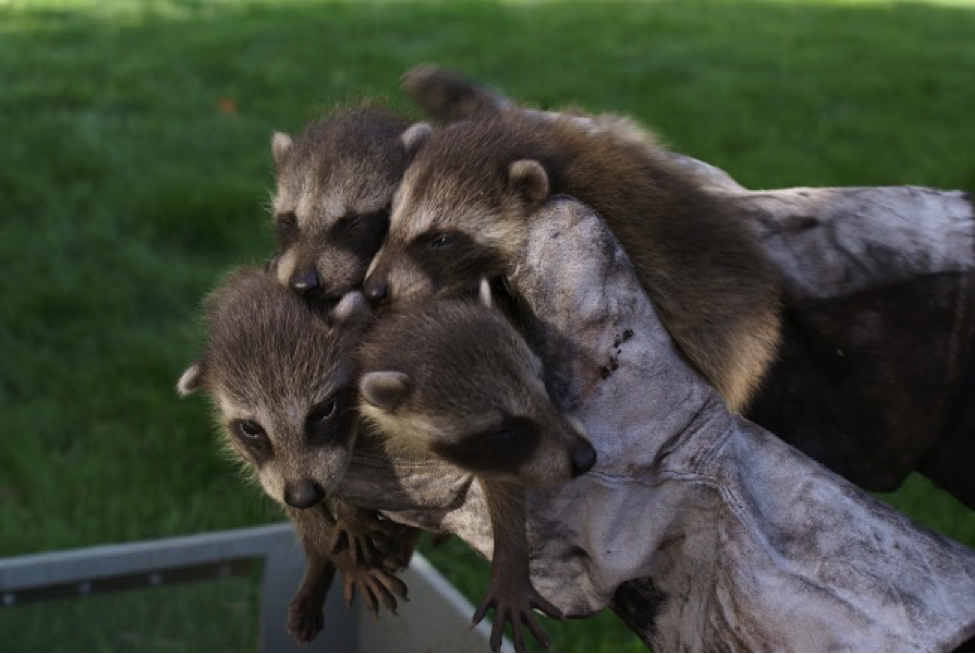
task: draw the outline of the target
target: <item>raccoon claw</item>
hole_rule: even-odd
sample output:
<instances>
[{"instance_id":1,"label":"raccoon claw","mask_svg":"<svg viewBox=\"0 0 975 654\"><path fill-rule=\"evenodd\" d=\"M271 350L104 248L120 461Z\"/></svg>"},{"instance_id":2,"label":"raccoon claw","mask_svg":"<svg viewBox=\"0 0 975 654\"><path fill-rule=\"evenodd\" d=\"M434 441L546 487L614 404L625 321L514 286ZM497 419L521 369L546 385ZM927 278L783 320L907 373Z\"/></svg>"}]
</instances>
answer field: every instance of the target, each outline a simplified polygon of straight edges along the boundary
<instances>
[{"instance_id":1,"label":"raccoon claw","mask_svg":"<svg viewBox=\"0 0 975 654\"><path fill-rule=\"evenodd\" d=\"M535 617L533 609L537 609L550 617L561 620L564 616L559 609L543 597L531 586L525 591L514 593L499 593L492 587L473 615L472 627L481 622L490 608L496 609L490 639L491 650L499 653L504 633L505 623L512 624L512 639L516 652L525 652L526 648L522 626L523 624L544 648L549 649L550 639Z\"/></svg>"},{"instance_id":2,"label":"raccoon claw","mask_svg":"<svg viewBox=\"0 0 975 654\"><path fill-rule=\"evenodd\" d=\"M365 603L367 608L374 616L378 616L380 603L387 610L395 615L398 607L398 598L408 601L407 592L407 586L400 579L380 568L363 569L359 568L351 570L343 570L343 596L346 606L350 607L357 591Z\"/></svg>"},{"instance_id":3,"label":"raccoon claw","mask_svg":"<svg viewBox=\"0 0 975 654\"><path fill-rule=\"evenodd\" d=\"M306 645L313 641L324 627L324 616L322 602L309 593L303 593L295 597L289 604L287 628L289 632L300 645Z\"/></svg>"},{"instance_id":4,"label":"raccoon claw","mask_svg":"<svg viewBox=\"0 0 975 654\"><path fill-rule=\"evenodd\" d=\"M354 564L368 566L375 565L380 557L385 554L384 546L368 535L339 525L336 529L330 548L331 554L342 554L347 552Z\"/></svg>"}]
</instances>

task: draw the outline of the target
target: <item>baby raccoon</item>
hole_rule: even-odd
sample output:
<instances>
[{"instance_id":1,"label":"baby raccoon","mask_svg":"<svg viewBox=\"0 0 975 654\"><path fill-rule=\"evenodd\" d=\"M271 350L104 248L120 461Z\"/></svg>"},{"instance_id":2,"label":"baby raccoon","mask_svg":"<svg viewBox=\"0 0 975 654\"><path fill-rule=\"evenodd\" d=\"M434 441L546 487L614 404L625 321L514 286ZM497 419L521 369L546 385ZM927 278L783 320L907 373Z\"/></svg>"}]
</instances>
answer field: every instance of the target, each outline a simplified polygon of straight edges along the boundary
<instances>
[{"instance_id":1,"label":"baby raccoon","mask_svg":"<svg viewBox=\"0 0 975 654\"><path fill-rule=\"evenodd\" d=\"M779 292L776 274L744 220L687 173L648 146L650 142L616 129L588 130L577 118L501 109L469 121L454 122L424 138L394 198L388 238L368 270L364 291L372 302L408 302L432 293L468 292L481 276L506 276L526 244L528 222L553 194L572 195L598 212L618 238L674 340L693 365L718 389L732 410L742 411L774 356L779 339Z\"/></svg>"},{"instance_id":2,"label":"baby raccoon","mask_svg":"<svg viewBox=\"0 0 975 654\"><path fill-rule=\"evenodd\" d=\"M265 492L284 507L295 526L308 557L304 579L289 608L289 628L300 642L310 642L322 627L322 606L336 566L344 575L347 602L357 585L374 610L378 601L394 610L397 596L405 597L405 585L391 574L404 561L381 561L390 542L404 536L391 521L378 522L367 512L336 502L336 523L322 502L338 483L350 463L357 430L357 368L352 355L366 324L367 310L360 294L351 295L337 305L329 323L265 272L243 268L230 275L205 301L207 337L201 358L186 370L177 384L181 396L203 388L215 404L229 449L253 471Z\"/></svg>"},{"instance_id":3,"label":"baby raccoon","mask_svg":"<svg viewBox=\"0 0 975 654\"><path fill-rule=\"evenodd\" d=\"M549 399L543 380L542 364L500 311L464 298L428 298L394 309L378 321L361 347L361 414L374 424L393 457L441 458L475 474L485 494L494 536L490 589L473 618L476 625L493 605L496 614L490 645L498 652L506 620L511 621L516 651L525 651L522 622L546 648L548 639L531 612L535 607L554 617L562 617L557 608L538 594L530 580L524 486L565 483L593 468L597 453L583 435L581 425L562 414ZM486 282L481 284L482 299L490 303Z\"/></svg>"},{"instance_id":4,"label":"baby raccoon","mask_svg":"<svg viewBox=\"0 0 975 654\"><path fill-rule=\"evenodd\" d=\"M278 252L269 267L279 281L309 299L331 306L347 293L360 288L369 263L378 250L387 231L389 205L412 153L416 137L429 129L425 124L410 128L407 121L381 109L367 105L359 105L335 111L307 129L295 139L281 132L274 133L272 144L277 176L277 188L272 203Z\"/></svg>"}]
</instances>

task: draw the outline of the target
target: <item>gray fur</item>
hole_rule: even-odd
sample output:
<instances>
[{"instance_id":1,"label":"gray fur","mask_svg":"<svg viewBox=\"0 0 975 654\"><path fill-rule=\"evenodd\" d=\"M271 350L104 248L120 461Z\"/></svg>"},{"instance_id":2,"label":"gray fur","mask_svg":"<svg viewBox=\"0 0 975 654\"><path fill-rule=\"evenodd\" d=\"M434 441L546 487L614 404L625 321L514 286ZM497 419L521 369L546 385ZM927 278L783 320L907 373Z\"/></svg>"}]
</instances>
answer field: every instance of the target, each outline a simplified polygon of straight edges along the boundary
<instances>
[{"instance_id":1,"label":"gray fur","mask_svg":"<svg viewBox=\"0 0 975 654\"><path fill-rule=\"evenodd\" d=\"M338 109L310 126L295 139L278 131L271 140L277 174L276 190L272 202L279 251L273 261L273 269L280 283L293 286L303 275L316 274L319 285L304 292L311 298L331 302L360 286L369 262L378 249L388 224L388 207L411 155L414 141L422 140L423 128L381 108L363 104Z\"/></svg>"},{"instance_id":2,"label":"gray fur","mask_svg":"<svg viewBox=\"0 0 975 654\"><path fill-rule=\"evenodd\" d=\"M387 450L395 461L447 460L477 475L484 492L494 541L490 586L472 621L477 624L491 607L497 611L490 641L493 651L499 651L504 625L511 622L516 651L525 651L522 624L545 646L549 640L533 615L535 608L553 617L561 617L561 612L535 589L530 578L525 489L532 486L564 484L592 467L596 453L578 429L580 423L567 419L552 403L544 385L541 362L499 310L491 308L490 295L482 283L481 302L458 298L429 298L396 310L380 320L362 347L362 412L381 433Z\"/></svg>"},{"instance_id":3,"label":"gray fur","mask_svg":"<svg viewBox=\"0 0 975 654\"><path fill-rule=\"evenodd\" d=\"M207 339L201 358L183 373L177 387L182 396L203 388L215 403L228 449L247 465L270 498L283 505L296 528L306 554L306 573L289 607L288 628L299 643L311 642L323 626L322 607L336 568L342 573L346 603L350 603L356 587L374 614L380 604L394 611L398 597L405 597L406 586L392 574L407 564L418 532L388 521L376 522L369 511L335 502L336 517L332 517L323 501L337 485L350 463L357 432L355 346L369 316L361 293L345 296L329 317L313 310L293 293L277 283L269 273L251 268L234 271L208 298L205 304Z\"/></svg>"},{"instance_id":4,"label":"gray fur","mask_svg":"<svg viewBox=\"0 0 975 654\"><path fill-rule=\"evenodd\" d=\"M573 119L540 117L521 111L507 111L491 116L452 124L431 135L416 154L394 199L389 236L370 266L365 287L367 296L400 303L431 293L453 293L470 285L471 277L507 275L527 244L527 233L539 207L553 194L570 194L596 209L620 240L649 296L660 309L665 323L690 361L713 383L733 410L744 408L775 355L780 331L778 278L743 214L682 168L672 163L661 148L650 148L647 141L619 135L621 128L595 133ZM453 247L435 246L445 236L453 240Z\"/></svg>"},{"instance_id":5,"label":"gray fur","mask_svg":"<svg viewBox=\"0 0 975 654\"><path fill-rule=\"evenodd\" d=\"M969 469L973 448L970 391L975 383L975 364L971 363L972 303L965 299L972 282L973 222L969 195L914 187L820 189L815 187L750 193L721 169L671 151L668 158L722 198L722 202L739 207L759 233L762 246L782 276L784 319L781 343L774 362L744 415L868 491L885 492L895 489L916 469L970 507L975 508L975 483ZM515 105L498 92L435 66L423 65L404 75L404 89L437 120L447 122L496 115ZM614 138L629 138L654 150L654 139L633 122L619 117L572 115L571 120L594 135L609 131ZM518 109L541 119L564 120L566 115Z\"/></svg>"},{"instance_id":6,"label":"gray fur","mask_svg":"<svg viewBox=\"0 0 975 654\"><path fill-rule=\"evenodd\" d=\"M283 505L287 485L307 481L317 483L326 493L334 487L350 461L355 434L354 402L357 373L353 357L347 355L354 349L366 316L360 311L345 309L342 321L331 324L266 273L255 269L241 269L232 273L205 301L206 343L199 361L191 366L180 380L180 392L202 387L215 403L228 445L243 460L250 464L265 493ZM341 402L331 420L336 429L310 443L308 416L332 397ZM240 434L234 433L234 421L253 421L265 431L271 449L267 457L247 446Z\"/></svg>"},{"instance_id":7,"label":"gray fur","mask_svg":"<svg viewBox=\"0 0 975 654\"><path fill-rule=\"evenodd\" d=\"M559 482L571 479L571 464L567 456L583 437L576 426L552 403L545 388L542 363L499 311L464 298L425 299L382 316L361 347L362 380L360 384L363 414L379 429L392 453L410 456L436 456L436 446L457 444L470 434L487 434L511 417L528 418L538 424L543 433L538 450L516 468L496 471L495 475L523 482Z\"/></svg>"}]
</instances>

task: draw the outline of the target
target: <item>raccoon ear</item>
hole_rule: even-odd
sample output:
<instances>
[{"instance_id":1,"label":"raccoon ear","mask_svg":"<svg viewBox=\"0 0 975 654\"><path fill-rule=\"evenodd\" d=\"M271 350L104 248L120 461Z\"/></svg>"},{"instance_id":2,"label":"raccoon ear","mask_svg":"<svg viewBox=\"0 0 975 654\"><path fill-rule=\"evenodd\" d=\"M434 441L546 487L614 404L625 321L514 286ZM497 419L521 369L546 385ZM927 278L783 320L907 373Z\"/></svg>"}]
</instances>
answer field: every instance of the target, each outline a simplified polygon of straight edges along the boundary
<instances>
[{"instance_id":1,"label":"raccoon ear","mask_svg":"<svg viewBox=\"0 0 975 654\"><path fill-rule=\"evenodd\" d=\"M287 133L275 131L272 137L272 151L275 162L278 167L282 166L283 161L287 154L293 146L293 140Z\"/></svg>"},{"instance_id":2,"label":"raccoon ear","mask_svg":"<svg viewBox=\"0 0 975 654\"><path fill-rule=\"evenodd\" d=\"M177 383L176 390L181 397L185 397L193 393L202 387L203 379L203 366L198 360L187 368L180 377Z\"/></svg>"},{"instance_id":3,"label":"raccoon ear","mask_svg":"<svg viewBox=\"0 0 975 654\"><path fill-rule=\"evenodd\" d=\"M420 146L432 132L432 128L429 123L421 121L413 124L404 131L400 137L400 139L406 151L408 157L411 158L416 152Z\"/></svg>"},{"instance_id":4,"label":"raccoon ear","mask_svg":"<svg viewBox=\"0 0 975 654\"><path fill-rule=\"evenodd\" d=\"M482 278L480 282L479 291L479 298L482 304L488 308L493 308L493 299L490 284L486 278Z\"/></svg>"},{"instance_id":5,"label":"raccoon ear","mask_svg":"<svg viewBox=\"0 0 975 654\"><path fill-rule=\"evenodd\" d=\"M401 406L408 396L412 389L412 384L407 374L396 371L380 371L365 374L360 382L359 387L362 398L371 405L383 410L393 410Z\"/></svg>"},{"instance_id":6,"label":"raccoon ear","mask_svg":"<svg viewBox=\"0 0 975 654\"><path fill-rule=\"evenodd\" d=\"M369 305L361 291L353 291L344 295L330 314L331 321L336 324L354 323L365 317L369 316L371 312Z\"/></svg>"},{"instance_id":7,"label":"raccoon ear","mask_svg":"<svg viewBox=\"0 0 975 654\"><path fill-rule=\"evenodd\" d=\"M542 165L536 160L527 159L516 161L509 166L508 173L510 186L532 204L539 205L549 198L550 190L549 177Z\"/></svg>"}]
</instances>

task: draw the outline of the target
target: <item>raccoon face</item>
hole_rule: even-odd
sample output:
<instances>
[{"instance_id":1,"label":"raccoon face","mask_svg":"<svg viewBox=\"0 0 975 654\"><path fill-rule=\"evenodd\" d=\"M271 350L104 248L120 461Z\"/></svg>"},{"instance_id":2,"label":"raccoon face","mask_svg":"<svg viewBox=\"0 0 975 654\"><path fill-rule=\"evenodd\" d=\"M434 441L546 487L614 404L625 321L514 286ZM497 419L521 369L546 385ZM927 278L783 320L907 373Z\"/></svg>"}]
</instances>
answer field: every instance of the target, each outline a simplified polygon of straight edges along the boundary
<instances>
[{"instance_id":1,"label":"raccoon face","mask_svg":"<svg viewBox=\"0 0 975 654\"><path fill-rule=\"evenodd\" d=\"M525 237L524 219L507 215L501 194L477 191L454 181L423 182L423 172L410 169L394 199L389 233L385 243L370 266L363 289L368 301L377 305L407 303L433 295L457 295L476 291L482 277L493 278L507 273L507 265L519 251Z\"/></svg>"},{"instance_id":2,"label":"raccoon face","mask_svg":"<svg viewBox=\"0 0 975 654\"><path fill-rule=\"evenodd\" d=\"M202 387L214 403L229 451L250 468L266 493L277 502L297 508L313 507L335 488L350 464L357 429L356 398L357 367L353 355L369 315L360 293L349 295L340 302L327 320L263 271L247 270L232 275L206 302L207 340L202 357L182 375L177 389L184 396Z\"/></svg>"},{"instance_id":3,"label":"raccoon face","mask_svg":"<svg viewBox=\"0 0 975 654\"><path fill-rule=\"evenodd\" d=\"M527 397L517 406L504 406L494 402L470 401L476 398L466 397L453 404L426 407L431 398L423 396L428 389L417 379L397 370L372 371L364 375L359 387L363 403L362 412L384 433L401 442L393 444L393 449L404 446L406 441L475 474L533 485L564 483L590 470L596 464L596 452L585 436L580 424L559 413L544 395L544 389L512 388L512 392L528 392L535 397Z\"/></svg>"},{"instance_id":4,"label":"raccoon face","mask_svg":"<svg viewBox=\"0 0 975 654\"><path fill-rule=\"evenodd\" d=\"M477 474L537 484L564 482L591 469L597 456L578 423L564 416L551 402L544 386L542 364L500 312L474 302L454 298L429 300L404 310L395 310L378 323L362 347L363 375L359 385L362 413L386 436L392 450L423 450Z\"/></svg>"},{"instance_id":5,"label":"raccoon face","mask_svg":"<svg viewBox=\"0 0 975 654\"><path fill-rule=\"evenodd\" d=\"M224 387L215 392L228 443L240 459L248 463L265 492L277 502L301 509L315 506L334 490L350 464L356 432L356 393L354 385L345 383L337 388L320 390L307 396L282 398L282 404L256 406L235 404L235 392Z\"/></svg>"},{"instance_id":6,"label":"raccoon face","mask_svg":"<svg viewBox=\"0 0 975 654\"><path fill-rule=\"evenodd\" d=\"M504 254L490 245L480 242L473 236L459 229L433 227L401 245L397 242L388 242L373 262L363 287L364 294L372 305L409 303L433 295L468 295L476 291L482 277L494 278L503 275L506 271Z\"/></svg>"},{"instance_id":7,"label":"raccoon face","mask_svg":"<svg viewBox=\"0 0 975 654\"><path fill-rule=\"evenodd\" d=\"M273 221L278 250L272 268L278 282L313 302L332 307L343 295L360 288L370 261L379 250L388 228L388 210L384 205L374 209L351 208L342 206L337 210L343 212L341 216L329 215L324 209L306 209L301 219L296 211L280 212Z\"/></svg>"},{"instance_id":8,"label":"raccoon face","mask_svg":"<svg viewBox=\"0 0 975 654\"><path fill-rule=\"evenodd\" d=\"M423 127L407 127L404 121L375 109L361 107L335 113L309 129L294 141L284 133L276 133L271 143L277 167L277 189L272 202L277 253L269 267L281 283L312 301L332 305L345 294L360 288L370 261L379 249L388 230L390 203L415 146L415 134L424 132Z\"/></svg>"},{"instance_id":9,"label":"raccoon face","mask_svg":"<svg viewBox=\"0 0 975 654\"><path fill-rule=\"evenodd\" d=\"M527 238L527 222L530 213L542 205L549 195L549 178L538 161L524 160L497 164L497 170L477 171L462 169L456 174L440 162L429 162L424 149L409 169L393 200L389 236L370 266L363 289L370 302L376 304L407 302L435 294L446 295L462 294L476 288L480 278L501 276L509 272L509 266L520 256ZM431 137L435 148L440 138Z\"/></svg>"}]
</instances>

